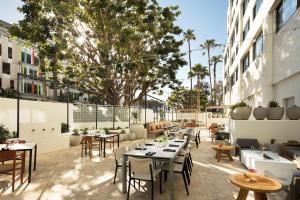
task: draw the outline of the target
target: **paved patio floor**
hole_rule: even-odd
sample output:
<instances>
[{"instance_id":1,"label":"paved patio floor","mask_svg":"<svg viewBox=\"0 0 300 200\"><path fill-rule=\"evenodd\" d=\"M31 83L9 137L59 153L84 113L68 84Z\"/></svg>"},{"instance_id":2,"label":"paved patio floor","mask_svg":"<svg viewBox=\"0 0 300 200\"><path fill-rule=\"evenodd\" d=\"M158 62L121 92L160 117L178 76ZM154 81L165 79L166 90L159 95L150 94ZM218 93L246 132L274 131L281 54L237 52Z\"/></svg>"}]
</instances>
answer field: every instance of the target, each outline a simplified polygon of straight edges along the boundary
<instances>
[{"instance_id":1,"label":"paved patio floor","mask_svg":"<svg viewBox=\"0 0 300 200\"><path fill-rule=\"evenodd\" d=\"M113 155L111 151L107 159L99 158L95 150L93 160L88 157L80 158L80 145L64 150L38 155L37 171L33 173L31 184L24 184L19 187L19 179L16 183L16 191L11 193L10 183L5 176L0 176L0 198L3 200L11 200L15 199L22 200L59 200L63 199L67 200L72 199L81 200L85 199L91 200L95 199L100 200L115 200L126 199L126 194L121 193L121 169L118 173L116 184L113 184L114 170L115 164ZM232 200L236 198L239 189L228 182L228 175L246 170L236 157L233 162L222 160L219 164L214 157L214 152L210 147L211 144L208 139L203 139L198 149L194 148L192 154L194 165L191 179L191 183L189 187L190 194L187 198L181 174L177 174L175 179L176 183L175 187L176 191L175 195L176 199L181 200L187 199L192 200ZM133 200L150 199L149 184L143 185L140 191L132 190L129 198ZM155 199L160 200L168 199L168 191L167 184L164 184L164 193L159 195L159 184L155 184ZM275 200L281 200L278 194L271 194L268 199ZM136 141L121 142L121 145L130 145ZM254 199L251 192L247 200Z\"/></svg>"}]
</instances>

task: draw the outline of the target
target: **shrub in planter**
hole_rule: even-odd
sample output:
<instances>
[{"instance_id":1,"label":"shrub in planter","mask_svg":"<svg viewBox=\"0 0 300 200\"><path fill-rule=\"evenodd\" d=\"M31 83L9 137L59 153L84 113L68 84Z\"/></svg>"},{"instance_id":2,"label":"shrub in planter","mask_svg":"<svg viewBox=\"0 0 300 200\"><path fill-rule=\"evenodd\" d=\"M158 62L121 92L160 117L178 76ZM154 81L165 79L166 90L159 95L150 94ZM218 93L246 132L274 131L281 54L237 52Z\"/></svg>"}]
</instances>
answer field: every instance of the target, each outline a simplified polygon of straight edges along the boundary
<instances>
[{"instance_id":1,"label":"shrub in planter","mask_svg":"<svg viewBox=\"0 0 300 200\"><path fill-rule=\"evenodd\" d=\"M231 107L230 115L232 119L241 120L248 120L250 116L252 111L252 107L249 107L245 102L241 102L236 104Z\"/></svg>"},{"instance_id":2,"label":"shrub in planter","mask_svg":"<svg viewBox=\"0 0 300 200\"><path fill-rule=\"evenodd\" d=\"M119 138L121 142L122 141L126 140L126 131L123 129L122 129L119 134Z\"/></svg>"},{"instance_id":3,"label":"shrub in planter","mask_svg":"<svg viewBox=\"0 0 300 200\"><path fill-rule=\"evenodd\" d=\"M3 125L1 123L0 128L0 144L3 143L5 143L6 139L7 139L11 138L9 130Z\"/></svg>"},{"instance_id":4,"label":"shrub in planter","mask_svg":"<svg viewBox=\"0 0 300 200\"><path fill-rule=\"evenodd\" d=\"M280 107L278 103L275 101L270 101L268 105L268 110L267 119L270 120L281 120L283 116L284 112L284 108Z\"/></svg>"},{"instance_id":5,"label":"shrub in planter","mask_svg":"<svg viewBox=\"0 0 300 200\"><path fill-rule=\"evenodd\" d=\"M69 129L68 128L68 124L64 123L61 123L61 133L67 133Z\"/></svg>"},{"instance_id":6,"label":"shrub in planter","mask_svg":"<svg viewBox=\"0 0 300 200\"><path fill-rule=\"evenodd\" d=\"M84 128L82 133L83 135L87 135L88 133L88 128Z\"/></svg>"},{"instance_id":7,"label":"shrub in planter","mask_svg":"<svg viewBox=\"0 0 300 200\"><path fill-rule=\"evenodd\" d=\"M109 133L109 128L103 128L105 134L108 135Z\"/></svg>"},{"instance_id":8,"label":"shrub in planter","mask_svg":"<svg viewBox=\"0 0 300 200\"><path fill-rule=\"evenodd\" d=\"M295 105L291 107L290 107L286 110L286 114L289 119L292 120L299 120L300 118L300 107L299 107Z\"/></svg>"},{"instance_id":9,"label":"shrub in planter","mask_svg":"<svg viewBox=\"0 0 300 200\"><path fill-rule=\"evenodd\" d=\"M263 120L267 117L268 111L268 109L264 107L260 106L259 106L253 109L253 116L254 116L256 120Z\"/></svg>"},{"instance_id":10,"label":"shrub in planter","mask_svg":"<svg viewBox=\"0 0 300 200\"><path fill-rule=\"evenodd\" d=\"M71 146L75 146L80 145L80 144L82 137L79 133L79 130L78 129L74 129L72 135L70 137L70 144Z\"/></svg>"}]
</instances>

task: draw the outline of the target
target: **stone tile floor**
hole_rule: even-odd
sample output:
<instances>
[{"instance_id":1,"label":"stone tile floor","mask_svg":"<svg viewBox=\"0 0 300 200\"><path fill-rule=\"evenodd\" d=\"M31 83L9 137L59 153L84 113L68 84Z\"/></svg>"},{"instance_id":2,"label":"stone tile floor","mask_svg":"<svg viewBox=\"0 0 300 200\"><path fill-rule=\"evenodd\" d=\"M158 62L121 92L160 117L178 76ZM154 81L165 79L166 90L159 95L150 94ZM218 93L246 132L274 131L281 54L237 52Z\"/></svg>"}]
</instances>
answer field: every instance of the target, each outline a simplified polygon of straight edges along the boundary
<instances>
[{"instance_id":1,"label":"stone tile floor","mask_svg":"<svg viewBox=\"0 0 300 200\"><path fill-rule=\"evenodd\" d=\"M112 152L109 152L109 156L105 159L103 157L99 158L95 150L92 160L88 157L80 158L80 145L64 150L38 155L37 171L33 173L31 184L24 184L20 187L18 179L16 183L16 191L11 193L10 183L7 176L0 176L0 199L5 200L11 200L15 199L22 200L59 200L63 199L68 200L74 199L83 200L81 199L91 200L95 199L100 200L115 200L126 199L126 194L121 193L121 169L118 173L116 184L113 184L114 170L115 164ZM208 138L202 140L199 149L193 148L192 153L193 161L194 165L191 179L191 183L189 187L190 194L187 198L182 178L180 174L176 175L175 195L176 199L203 200L232 200L236 198L239 189L228 182L229 175L234 173L246 171L243 166L235 157L233 163L224 159L219 163L214 159L215 153L210 147L211 144ZM140 191L132 190L129 198L133 200L150 199L149 184L143 184ZM155 185L155 199L163 200L168 199L168 187L164 184L164 193L159 195L159 183ZM278 194L271 194L268 199L275 200L282 200ZM120 144L128 146L137 141L127 141ZM254 199L251 192L247 200Z\"/></svg>"}]
</instances>

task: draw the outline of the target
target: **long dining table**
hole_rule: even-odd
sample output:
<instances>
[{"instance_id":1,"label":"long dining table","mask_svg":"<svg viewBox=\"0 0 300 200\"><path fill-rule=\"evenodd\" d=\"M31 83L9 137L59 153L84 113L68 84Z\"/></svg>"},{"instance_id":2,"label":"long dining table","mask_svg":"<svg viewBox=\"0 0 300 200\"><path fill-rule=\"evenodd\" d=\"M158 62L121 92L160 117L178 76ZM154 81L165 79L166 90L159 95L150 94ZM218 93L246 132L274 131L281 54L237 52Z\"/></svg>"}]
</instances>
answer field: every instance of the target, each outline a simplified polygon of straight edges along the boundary
<instances>
[{"instance_id":1,"label":"long dining table","mask_svg":"<svg viewBox=\"0 0 300 200\"><path fill-rule=\"evenodd\" d=\"M149 146L149 144L145 144L143 149L141 150L134 149L130 151L123 154L122 167L122 189L123 193L127 193L127 182L126 178L127 172L126 162L128 161L128 157L148 158L152 158L154 162L155 161L161 161L168 162L169 169L169 173L168 182L170 194L170 200L174 200L175 198L174 191L175 193L174 186L174 177L173 164L174 160L181 149L185 146L187 141L183 139L172 139L174 140L169 140L167 141L165 146L163 147L156 147L160 145L156 142L150 143L154 146ZM151 156L147 155L145 155L149 152L155 152L155 154ZM168 151L163 151L166 149L170 149L174 150L172 152Z\"/></svg>"},{"instance_id":2,"label":"long dining table","mask_svg":"<svg viewBox=\"0 0 300 200\"><path fill-rule=\"evenodd\" d=\"M36 171L36 167L37 149L37 144L35 143L19 143L11 145L7 148L10 150L21 151L29 151L29 156L28 177L28 183L32 182L31 181L32 167L32 159L33 161L33 170ZM6 144L0 144L0 150L3 150L1 149L6 148ZM33 155L33 149L34 151L34 158Z\"/></svg>"}]
</instances>

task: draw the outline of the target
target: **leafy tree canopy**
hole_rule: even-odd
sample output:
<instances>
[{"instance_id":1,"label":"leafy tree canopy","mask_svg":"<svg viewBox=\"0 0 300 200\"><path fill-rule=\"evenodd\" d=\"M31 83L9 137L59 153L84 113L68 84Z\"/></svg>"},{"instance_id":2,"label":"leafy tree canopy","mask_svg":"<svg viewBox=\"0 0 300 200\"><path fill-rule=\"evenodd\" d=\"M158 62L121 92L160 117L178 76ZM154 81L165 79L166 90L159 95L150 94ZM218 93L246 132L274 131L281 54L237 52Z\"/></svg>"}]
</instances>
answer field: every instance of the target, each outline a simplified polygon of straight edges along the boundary
<instances>
[{"instance_id":1,"label":"leafy tree canopy","mask_svg":"<svg viewBox=\"0 0 300 200\"><path fill-rule=\"evenodd\" d=\"M41 68L46 71L52 71L55 79L62 72L66 78L78 87L94 91L98 94L105 96L107 102L112 103L113 96L117 105L124 99L125 104L134 103L142 99L145 93L167 86L174 88L181 83L176 79L176 71L186 63L180 50L183 41L175 37L182 33L182 29L173 23L180 14L177 6L161 7L156 0L100 0L96 1L88 0L75 0L71 1L55 0L33 0L29 1L23 0L24 5L19 10L26 17L11 28L11 34L19 37L36 45L42 59Z\"/></svg>"}]
</instances>

